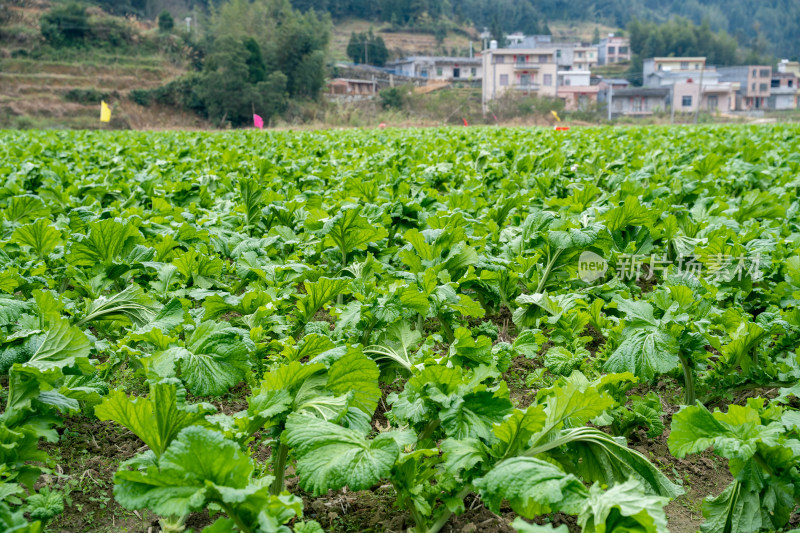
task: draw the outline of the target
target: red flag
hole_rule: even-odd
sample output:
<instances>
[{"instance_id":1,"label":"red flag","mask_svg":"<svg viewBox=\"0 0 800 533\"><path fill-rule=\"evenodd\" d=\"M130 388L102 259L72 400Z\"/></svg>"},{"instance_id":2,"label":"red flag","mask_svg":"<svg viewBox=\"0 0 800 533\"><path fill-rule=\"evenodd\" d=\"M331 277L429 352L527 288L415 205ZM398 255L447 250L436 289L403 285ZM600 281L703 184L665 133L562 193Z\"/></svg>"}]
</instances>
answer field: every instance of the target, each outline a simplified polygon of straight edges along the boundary
<instances>
[{"instance_id":1,"label":"red flag","mask_svg":"<svg viewBox=\"0 0 800 533\"><path fill-rule=\"evenodd\" d=\"M254 126L259 129L263 129L264 123L262 117L256 114L253 114L253 116Z\"/></svg>"},{"instance_id":2,"label":"red flag","mask_svg":"<svg viewBox=\"0 0 800 533\"><path fill-rule=\"evenodd\" d=\"M463 124L464 126L468 126L468 123L466 119L464 118L462 118Z\"/></svg>"},{"instance_id":3,"label":"red flag","mask_svg":"<svg viewBox=\"0 0 800 533\"><path fill-rule=\"evenodd\" d=\"M385 129L386 128L386 124L383 122L379 124L379 128L381 129Z\"/></svg>"}]
</instances>

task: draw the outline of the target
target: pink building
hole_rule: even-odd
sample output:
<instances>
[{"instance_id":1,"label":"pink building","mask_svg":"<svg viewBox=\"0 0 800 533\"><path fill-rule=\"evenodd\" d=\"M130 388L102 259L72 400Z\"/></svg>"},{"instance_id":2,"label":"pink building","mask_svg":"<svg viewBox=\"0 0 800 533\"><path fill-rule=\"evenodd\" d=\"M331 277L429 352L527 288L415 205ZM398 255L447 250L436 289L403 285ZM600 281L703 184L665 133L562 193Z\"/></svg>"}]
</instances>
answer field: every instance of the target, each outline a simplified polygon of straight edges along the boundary
<instances>
[{"instance_id":1,"label":"pink building","mask_svg":"<svg viewBox=\"0 0 800 533\"><path fill-rule=\"evenodd\" d=\"M562 86L558 88L558 98L564 100L565 104L565 110L569 111L582 110L586 109L591 105L597 102L600 88L596 85L592 86Z\"/></svg>"},{"instance_id":2,"label":"pink building","mask_svg":"<svg viewBox=\"0 0 800 533\"><path fill-rule=\"evenodd\" d=\"M618 37L611 34L608 37L601 40L598 46L598 61L599 65L603 65L627 61L631 60L630 40L625 37Z\"/></svg>"},{"instance_id":3,"label":"pink building","mask_svg":"<svg viewBox=\"0 0 800 533\"><path fill-rule=\"evenodd\" d=\"M676 112L694 113L698 109L712 113L721 112L727 112L735 109L735 86L731 83L717 83L701 84L690 79L685 82L678 82L673 85L672 94L672 105Z\"/></svg>"}]
</instances>

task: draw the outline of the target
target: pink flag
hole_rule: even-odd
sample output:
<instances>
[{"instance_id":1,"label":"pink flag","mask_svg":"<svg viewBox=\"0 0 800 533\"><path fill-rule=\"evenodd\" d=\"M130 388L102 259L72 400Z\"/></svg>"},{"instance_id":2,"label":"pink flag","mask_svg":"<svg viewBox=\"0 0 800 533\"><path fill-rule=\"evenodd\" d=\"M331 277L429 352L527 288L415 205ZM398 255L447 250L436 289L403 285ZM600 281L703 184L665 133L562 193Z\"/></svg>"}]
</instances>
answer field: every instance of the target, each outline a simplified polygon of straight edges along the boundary
<instances>
[{"instance_id":1,"label":"pink flag","mask_svg":"<svg viewBox=\"0 0 800 533\"><path fill-rule=\"evenodd\" d=\"M254 126L259 129L263 129L264 123L262 117L256 114L253 114L253 116Z\"/></svg>"}]
</instances>

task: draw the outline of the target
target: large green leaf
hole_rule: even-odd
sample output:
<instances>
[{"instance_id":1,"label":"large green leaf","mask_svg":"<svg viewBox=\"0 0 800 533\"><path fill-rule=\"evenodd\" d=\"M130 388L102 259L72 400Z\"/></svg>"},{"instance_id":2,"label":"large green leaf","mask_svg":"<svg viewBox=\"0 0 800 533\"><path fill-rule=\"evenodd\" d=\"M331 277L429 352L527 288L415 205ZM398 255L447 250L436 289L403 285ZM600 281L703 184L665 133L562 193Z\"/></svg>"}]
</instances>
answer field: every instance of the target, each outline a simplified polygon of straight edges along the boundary
<instances>
[{"instance_id":1,"label":"large green leaf","mask_svg":"<svg viewBox=\"0 0 800 533\"><path fill-rule=\"evenodd\" d=\"M660 327L654 326L631 331L611 356L606 363L604 369L610 372L630 372L643 379L649 380L655 376L672 371L680 362L678 355L678 342L669 333Z\"/></svg>"},{"instance_id":2,"label":"large green leaf","mask_svg":"<svg viewBox=\"0 0 800 533\"><path fill-rule=\"evenodd\" d=\"M384 227L374 225L366 218L360 214L360 209L355 206L347 206L339 211L336 215L325 221L321 232L325 237L325 244L337 246L342 256L342 263L346 265L348 254L357 249L364 247L367 243L379 241L388 235Z\"/></svg>"},{"instance_id":3,"label":"large green leaf","mask_svg":"<svg viewBox=\"0 0 800 533\"><path fill-rule=\"evenodd\" d=\"M669 502L669 498L649 495L642 492L642 487L636 480L630 481L616 485L604 491L596 484L592 486L583 509L578 518L578 523L584 533L609 533L625 531L647 533L668 533L667 520L663 507Z\"/></svg>"},{"instance_id":4,"label":"large green leaf","mask_svg":"<svg viewBox=\"0 0 800 533\"><path fill-rule=\"evenodd\" d=\"M495 513L499 512L502 503L505 499L515 512L527 518L560 510L569 514L578 514L589 493L579 479L558 469L555 465L536 458L526 457L515 457L500 462L485 476L475 480L473 484L479 491L488 508Z\"/></svg>"},{"instance_id":5,"label":"large green leaf","mask_svg":"<svg viewBox=\"0 0 800 533\"><path fill-rule=\"evenodd\" d=\"M105 219L88 223L88 234L71 243L69 258L72 263L81 266L92 266L98 263L108 265L121 254L129 238L133 238L139 234L138 230L132 226L114 219Z\"/></svg>"},{"instance_id":6,"label":"large green leaf","mask_svg":"<svg viewBox=\"0 0 800 533\"><path fill-rule=\"evenodd\" d=\"M329 278L323 277L315 282L305 282L304 286L306 294L298 300L297 305L299 312L299 317L302 324L308 322L323 306L345 290L349 285L351 280L348 278Z\"/></svg>"},{"instance_id":7,"label":"large green leaf","mask_svg":"<svg viewBox=\"0 0 800 533\"><path fill-rule=\"evenodd\" d=\"M248 485L253 469L251 460L236 443L227 440L220 434L201 427L190 426L180 432L156 463L142 470L132 470L120 469L115 475L114 495L119 503L129 509L149 508L155 513L167 516L182 516L201 509L219 492L220 488L243 489Z\"/></svg>"},{"instance_id":8,"label":"large green leaf","mask_svg":"<svg viewBox=\"0 0 800 533\"><path fill-rule=\"evenodd\" d=\"M109 297L102 296L93 301L88 307L85 316L77 324L81 325L94 320L113 320L128 319L134 326L143 327L156 317L156 303L144 293L139 285L131 284L122 291Z\"/></svg>"},{"instance_id":9,"label":"large green leaf","mask_svg":"<svg viewBox=\"0 0 800 533\"><path fill-rule=\"evenodd\" d=\"M112 390L102 403L95 408L95 414L99 420L112 420L127 428L139 437L157 456L161 456L178 433L186 427L203 424L205 415L213 411L202 405L187 406L184 402L185 393L179 381L173 378L150 384L150 395L146 398L129 398L120 390Z\"/></svg>"},{"instance_id":10,"label":"large green leaf","mask_svg":"<svg viewBox=\"0 0 800 533\"><path fill-rule=\"evenodd\" d=\"M307 415L292 414L287 420L285 438L297 458L297 473L300 479L300 486L316 496L324 493L331 489L335 490L346 487L354 491L367 489L389 475L392 467L399 456L400 450L393 436L387 433L380 434L372 440L368 440L363 434Z\"/></svg>"},{"instance_id":11,"label":"large green leaf","mask_svg":"<svg viewBox=\"0 0 800 533\"><path fill-rule=\"evenodd\" d=\"M30 246L36 252L38 256L43 258L53 251L57 245L61 243L62 235L60 231L50 224L49 220L42 218L30 224L24 225L17 228L12 235L12 241L25 246Z\"/></svg>"},{"instance_id":12,"label":"large green leaf","mask_svg":"<svg viewBox=\"0 0 800 533\"><path fill-rule=\"evenodd\" d=\"M353 396L352 405L367 414L372 415L376 408L381 397L381 392L378 381L380 374L377 364L357 350L350 350L346 355L338 359L329 367L326 388L337 395L347 394L352 392Z\"/></svg>"},{"instance_id":13,"label":"large green leaf","mask_svg":"<svg viewBox=\"0 0 800 533\"><path fill-rule=\"evenodd\" d=\"M23 366L31 367L43 372L51 371L55 369L76 368L86 373L94 373L94 368L88 359L91 347L89 340L84 333L75 327L70 325L68 320L61 318L52 322L48 330L41 338L41 342L29 359L25 362Z\"/></svg>"}]
</instances>

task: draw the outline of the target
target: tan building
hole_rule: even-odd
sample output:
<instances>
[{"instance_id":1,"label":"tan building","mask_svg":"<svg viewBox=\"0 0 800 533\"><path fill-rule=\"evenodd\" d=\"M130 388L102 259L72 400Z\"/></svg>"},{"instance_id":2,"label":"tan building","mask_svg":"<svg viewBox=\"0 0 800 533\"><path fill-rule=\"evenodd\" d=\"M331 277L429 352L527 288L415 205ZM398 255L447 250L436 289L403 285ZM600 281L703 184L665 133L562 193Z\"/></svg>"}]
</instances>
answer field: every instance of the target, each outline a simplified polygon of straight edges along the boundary
<instances>
[{"instance_id":1,"label":"tan building","mask_svg":"<svg viewBox=\"0 0 800 533\"><path fill-rule=\"evenodd\" d=\"M573 54L572 62L573 60L572 68L575 70L590 70L594 68L598 65L598 49L594 46L577 46L573 48L572 56Z\"/></svg>"},{"instance_id":2,"label":"tan building","mask_svg":"<svg viewBox=\"0 0 800 533\"><path fill-rule=\"evenodd\" d=\"M677 81L688 76L699 76L701 72L706 70L706 57L655 57L653 58L645 59L643 63L643 81L646 86L661 86L672 85L673 82L667 81L661 81L662 79L669 80L673 79Z\"/></svg>"},{"instance_id":3,"label":"tan building","mask_svg":"<svg viewBox=\"0 0 800 533\"><path fill-rule=\"evenodd\" d=\"M796 61L790 61L787 59L782 59L778 64L777 70L780 73L794 74L796 77L800 78L800 62Z\"/></svg>"},{"instance_id":4,"label":"tan building","mask_svg":"<svg viewBox=\"0 0 800 533\"><path fill-rule=\"evenodd\" d=\"M672 106L676 112L695 113L698 109L712 113L721 113L733 110L735 105L735 85L729 82L705 84L701 85L697 81L690 80L676 83L672 87Z\"/></svg>"},{"instance_id":5,"label":"tan building","mask_svg":"<svg viewBox=\"0 0 800 533\"><path fill-rule=\"evenodd\" d=\"M492 100L501 96L509 90L552 97L556 97L558 67L556 61L556 53L554 49L491 48L482 52L482 67L483 77L482 100L484 107Z\"/></svg>"},{"instance_id":6,"label":"tan building","mask_svg":"<svg viewBox=\"0 0 800 533\"><path fill-rule=\"evenodd\" d=\"M355 79L337 78L328 82L328 94L335 96L373 96L377 94L378 90L378 85L376 81L372 80L363 80Z\"/></svg>"}]
</instances>

